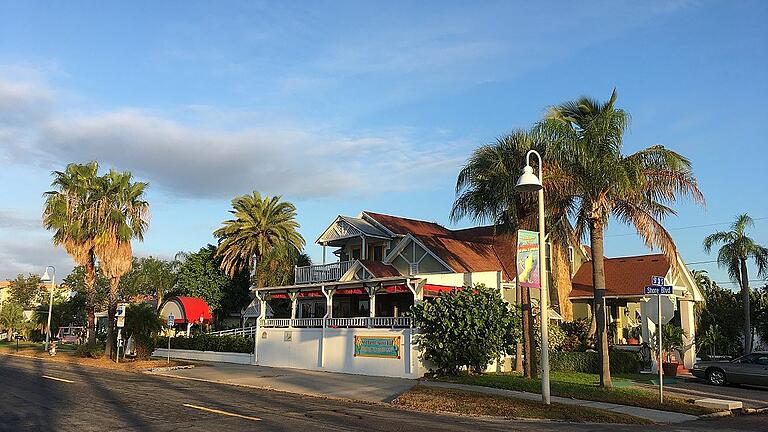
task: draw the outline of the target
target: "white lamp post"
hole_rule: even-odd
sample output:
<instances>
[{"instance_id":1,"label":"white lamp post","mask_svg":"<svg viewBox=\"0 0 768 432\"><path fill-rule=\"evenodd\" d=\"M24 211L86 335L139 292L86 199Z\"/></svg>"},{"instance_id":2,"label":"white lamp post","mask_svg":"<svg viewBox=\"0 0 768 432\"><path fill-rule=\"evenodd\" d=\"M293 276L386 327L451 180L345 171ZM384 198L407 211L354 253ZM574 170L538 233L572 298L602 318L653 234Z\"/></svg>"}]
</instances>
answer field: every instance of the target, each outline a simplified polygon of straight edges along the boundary
<instances>
[{"instance_id":1,"label":"white lamp post","mask_svg":"<svg viewBox=\"0 0 768 432\"><path fill-rule=\"evenodd\" d=\"M51 334L50 328L51 324L52 306L54 289L55 283L55 266L47 266L41 280L45 282L51 281L49 301L49 308L48 313L46 335L45 346L45 350L48 351ZM50 276L48 270L48 269L52 269Z\"/></svg>"},{"instance_id":2,"label":"white lamp post","mask_svg":"<svg viewBox=\"0 0 768 432\"><path fill-rule=\"evenodd\" d=\"M543 174L542 160L540 154L534 150L530 150L526 155L526 165L515 187L518 192L538 192L539 248L539 265L540 299L541 343L541 385L542 401L546 404L550 404L550 389L548 343L548 292L546 270L544 205ZM535 154L538 159L539 174L538 178L534 173L530 163L530 154Z\"/></svg>"}]
</instances>

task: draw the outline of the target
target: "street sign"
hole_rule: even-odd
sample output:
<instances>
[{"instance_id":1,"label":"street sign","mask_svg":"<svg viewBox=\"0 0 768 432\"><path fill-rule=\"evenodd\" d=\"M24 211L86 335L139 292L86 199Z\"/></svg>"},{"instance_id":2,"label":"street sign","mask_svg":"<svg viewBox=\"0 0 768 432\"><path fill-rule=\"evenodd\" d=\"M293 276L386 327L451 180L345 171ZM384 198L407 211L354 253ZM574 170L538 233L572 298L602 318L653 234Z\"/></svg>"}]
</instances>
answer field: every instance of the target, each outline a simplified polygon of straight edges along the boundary
<instances>
[{"instance_id":1,"label":"street sign","mask_svg":"<svg viewBox=\"0 0 768 432\"><path fill-rule=\"evenodd\" d=\"M661 323L666 324L670 322L674 315L676 308L676 300L674 298L663 295L661 296L654 296L649 299L646 306L646 311L657 311L659 307L659 301L661 304ZM649 312L648 317L654 324L658 325L658 314Z\"/></svg>"},{"instance_id":2,"label":"street sign","mask_svg":"<svg viewBox=\"0 0 768 432\"><path fill-rule=\"evenodd\" d=\"M669 285L651 285L644 288L644 293L647 295L671 295L673 292L673 286Z\"/></svg>"},{"instance_id":3,"label":"street sign","mask_svg":"<svg viewBox=\"0 0 768 432\"><path fill-rule=\"evenodd\" d=\"M125 316L118 316L117 319L117 327L120 328L124 327L125 325Z\"/></svg>"},{"instance_id":4,"label":"street sign","mask_svg":"<svg viewBox=\"0 0 768 432\"><path fill-rule=\"evenodd\" d=\"M119 303L117 306L116 312L115 316L119 318L120 317L124 317L126 313L127 305L126 303Z\"/></svg>"},{"instance_id":5,"label":"street sign","mask_svg":"<svg viewBox=\"0 0 768 432\"><path fill-rule=\"evenodd\" d=\"M651 285L665 285L665 278L662 276L652 276L651 279Z\"/></svg>"},{"instance_id":6,"label":"street sign","mask_svg":"<svg viewBox=\"0 0 768 432\"><path fill-rule=\"evenodd\" d=\"M168 327L173 327L175 322L174 317L171 313L170 315L169 313L167 323Z\"/></svg>"}]
</instances>

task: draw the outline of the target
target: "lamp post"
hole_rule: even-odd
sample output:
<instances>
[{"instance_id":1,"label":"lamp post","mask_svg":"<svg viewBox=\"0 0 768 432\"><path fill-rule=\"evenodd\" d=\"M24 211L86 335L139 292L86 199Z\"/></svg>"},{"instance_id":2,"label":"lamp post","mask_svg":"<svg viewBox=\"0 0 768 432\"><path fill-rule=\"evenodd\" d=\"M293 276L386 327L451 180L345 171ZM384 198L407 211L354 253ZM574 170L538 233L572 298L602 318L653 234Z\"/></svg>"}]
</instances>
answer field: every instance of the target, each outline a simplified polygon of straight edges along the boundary
<instances>
[{"instance_id":1,"label":"lamp post","mask_svg":"<svg viewBox=\"0 0 768 432\"><path fill-rule=\"evenodd\" d=\"M45 350L48 351L51 333L50 329L51 325L52 306L54 289L55 283L55 266L47 266L44 273L42 277L42 281L45 282L50 281L51 283L48 314L45 345ZM48 269L52 269L52 273L49 275Z\"/></svg>"},{"instance_id":2,"label":"lamp post","mask_svg":"<svg viewBox=\"0 0 768 432\"><path fill-rule=\"evenodd\" d=\"M549 304L548 284L546 273L546 254L544 208L543 169L541 156L536 150L530 150L526 155L526 165L515 187L517 192L538 192L539 251L540 310L541 332L541 386L542 400L546 405L550 404L550 390L548 340L548 314ZM539 176L535 175L530 164L530 158L533 153L538 159Z\"/></svg>"}]
</instances>

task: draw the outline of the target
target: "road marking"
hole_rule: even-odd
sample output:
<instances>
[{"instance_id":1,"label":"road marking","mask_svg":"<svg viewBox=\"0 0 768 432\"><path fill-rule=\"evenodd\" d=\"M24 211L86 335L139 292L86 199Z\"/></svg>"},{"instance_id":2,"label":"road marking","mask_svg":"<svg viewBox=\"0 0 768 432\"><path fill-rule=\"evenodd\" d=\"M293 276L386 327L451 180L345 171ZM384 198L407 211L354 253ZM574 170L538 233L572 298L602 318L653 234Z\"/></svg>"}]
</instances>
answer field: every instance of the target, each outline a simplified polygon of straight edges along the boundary
<instances>
[{"instance_id":1,"label":"road marking","mask_svg":"<svg viewBox=\"0 0 768 432\"><path fill-rule=\"evenodd\" d=\"M47 379L52 380L68 383L74 383L74 381L56 377L46 375L42 375L42 377Z\"/></svg>"},{"instance_id":2,"label":"road marking","mask_svg":"<svg viewBox=\"0 0 768 432\"><path fill-rule=\"evenodd\" d=\"M256 417L247 416L235 413L232 413L216 409L208 408L196 405L190 404L183 404L183 406L208 412L234 417L255 421L261 421L261 419Z\"/></svg>"}]
</instances>

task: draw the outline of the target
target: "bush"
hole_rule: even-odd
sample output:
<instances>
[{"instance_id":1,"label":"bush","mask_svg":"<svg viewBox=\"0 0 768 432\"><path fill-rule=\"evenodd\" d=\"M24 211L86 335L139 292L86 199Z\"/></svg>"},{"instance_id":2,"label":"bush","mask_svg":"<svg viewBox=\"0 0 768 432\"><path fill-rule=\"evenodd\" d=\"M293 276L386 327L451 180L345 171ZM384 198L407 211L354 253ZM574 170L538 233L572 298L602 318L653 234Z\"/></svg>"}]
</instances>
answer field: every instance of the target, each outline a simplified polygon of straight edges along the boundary
<instances>
[{"instance_id":1,"label":"bush","mask_svg":"<svg viewBox=\"0 0 768 432\"><path fill-rule=\"evenodd\" d=\"M90 347L86 344L82 344L77 347L75 352L77 356L84 357L95 358L95 359L103 357L104 353L104 347L98 344L94 347Z\"/></svg>"},{"instance_id":2,"label":"bush","mask_svg":"<svg viewBox=\"0 0 768 432\"><path fill-rule=\"evenodd\" d=\"M126 313L124 330L126 338L133 337L135 345L136 353L136 358L145 358L151 355L155 348L155 340L159 331L162 329L163 322L158 316L155 308L148 304L133 304L128 306Z\"/></svg>"},{"instance_id":3,"label":"bush","mask_svg":"<svg viewBox=\"0 0 768 432\"><path fill-rule=\"evenodd\" d=\"M600 367L600 355L596 352L552 352L550 355L550 370L555 371L568 372L599 373ZM642 363L639 353L630 351L618 350L611 350L609 354L610 360L610 369L612 373L639 373L641 369Z\"/></svg>"},{"instance_id":4,"label":"bush","mask_svg":"<svg viewBox=\"0 0 768 432\"><path fill-rule=\"evenodd\" d=\"M591 343L589 336L588 337L591 322L586 319L580 319L570 322L564 322L560 325L565 334L565 340L563 346L563 351L584 351Z\"/></svg>"},{"instance_id":5,"label":"bush","mask_svg":"<svg viewBox=\"0 0 768 432\"><path fill-rule=\"evenodd\" d=\"M471 289L467 288L442 294L436 299L415 305L411 310L420 331L417 343L422 351L422 358L436 367L436 372L443 374L455 374L464 366L477 373L483 372L491 361L513 351L521 332L519 308L510 309L500 296L498 290L490 289L480 284Z\"/></svg>"},{"instance_id":6,"label":"bush","mask_svg":"<svg viewBox=\"0 0 768 432\"><path fill-rule=\"evenodd\" d=\"M254 341L250 338L239 336L218 336L206 334L202 334L189 337L179 337L171 338L171 349L181 349L205 351L245 353L251 354L254 349ZM162 348L167 348L168 344L168 337L159 337L157 340L157 347Z\"/></svg>"}]
</instances>

